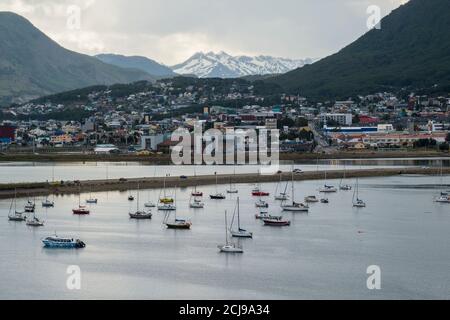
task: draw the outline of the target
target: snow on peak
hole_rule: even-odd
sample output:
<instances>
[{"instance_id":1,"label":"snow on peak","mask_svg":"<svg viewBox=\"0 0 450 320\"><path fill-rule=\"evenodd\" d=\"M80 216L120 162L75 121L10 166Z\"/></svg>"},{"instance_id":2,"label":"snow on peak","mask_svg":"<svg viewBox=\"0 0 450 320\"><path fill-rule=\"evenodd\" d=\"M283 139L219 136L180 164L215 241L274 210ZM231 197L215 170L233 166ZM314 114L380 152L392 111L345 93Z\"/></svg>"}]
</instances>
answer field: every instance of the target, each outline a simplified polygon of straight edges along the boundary
<instances>
[{"instance_id":1,"label":"snow on peak","mask_svg":"<svg viewBox=\"0 0 450 320\"><path fill-rule=\"evenodd\" d=\"M285 73L311 63L311 59L296 59L298 60L284 58L280 58L260 55L255 57L245 56L232 56L223 51L217 53L211 52L206 53L200 52L195 54L183 63L173 66L172 70L179 74L192 74L202 78L220 77L221 78L233 78L251 75L280 74Z\"/></svg>"}]
</instances>

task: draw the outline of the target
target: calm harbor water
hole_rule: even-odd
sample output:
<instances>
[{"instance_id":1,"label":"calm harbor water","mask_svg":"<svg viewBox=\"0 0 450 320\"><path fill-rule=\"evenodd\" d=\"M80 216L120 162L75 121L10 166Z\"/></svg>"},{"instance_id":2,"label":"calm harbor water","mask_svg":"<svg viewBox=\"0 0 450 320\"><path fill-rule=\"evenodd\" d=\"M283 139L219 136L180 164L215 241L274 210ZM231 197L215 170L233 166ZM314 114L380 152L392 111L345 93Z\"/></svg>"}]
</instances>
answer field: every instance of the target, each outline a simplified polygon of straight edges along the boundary
<instances>
[{"instance_id":1,"label":"calm harbor water","mask_svg":"<svg viewBox=\"0 0 450 320\"><path fill-rule=\"evenodd\" d=\"M0 201L0 299L7 299L234 299L419 299L450 299L450 205L434 203L433 198L441 191L433 186L439 183L436 177L418 176L399 176L395 177L360 179L361 196L369 206L364 209L352 208L352 191L328 195L330 204L313 204L309 214L285 214L292 222L291 227L279 228L265 227L254 218L256 199L250 196L253 185L238 185L239 195L229 196L225 201L214 201L205 198L206 208L196 210L189 208L190 189L176 190L178 217L190 218L194 224L192 230L168 230L162 225L164 214L154 211L154 218L149 221L136 221L128 219L128 212L135 209L136 203L127 202L128 192L105 192L92 194L99 199L98 205L91 205L92 215L81 217L72 215L70 210L78 204L78 196L63 196L55 198L56 207L46 210L38 206L37 214L47 221L45 227L38 229L29 228L23 223L9 222L7 218L10 201ZM217 246L225 242L224 211L234 212L237 196L241 199L241 225L254 233L254 239L240 240L246 252L242 255L225 255L218 252ZM56 232L60 235L80 238L88 244L86 248L78 250L47 250L42 247L41 239ZM366 288L367 267L371 265L378 265L381 269L382 290L372 292ZM79 265L82 273L82 289L71 291L66 286L68 265ZM301 201L305 195L317 195L321 181L296 182L296 198ZM272 214L280 214L279 204L272 199L278 184L263 184L264 189L271 192L270 202ZM159 194L157 190L140 190L141 202L157 199ZM215 192L215 186L201 188L205 195ZM22 206L27 199L18 199L18 205ZM83 194L80 199L87 199L90 194ZM221 192L228 186L219 186ZM328 181L337 185L339 181Z\"/></svg>"},{"instance_id":2,"label":"calm harbor water","mask_svg":"<svg viewBox=\"0 0 450 320\"><path fill-rule=\"evenodd\" d=\"M173 176L188 175L211 175L218 170L221 174L246 173L257 173L260 166L198 166L156 166L143 162L93 162L81 163L77 162L71 163L19 162L0 162L0 183L35 182L39 182L65 180L86 180L153 177L164 177L167 173ZM442 162L444 166L450 166L450 160L437 158L425 159L418 158L416 159L387 159L335 160L308 160L297 162L293 167L306 171L328 170L359 169L388 168L397 167L430 166L439 168ZM281 170L286 171L292 170L290 164L281 165Z\"/></svg>"}]
</instances>

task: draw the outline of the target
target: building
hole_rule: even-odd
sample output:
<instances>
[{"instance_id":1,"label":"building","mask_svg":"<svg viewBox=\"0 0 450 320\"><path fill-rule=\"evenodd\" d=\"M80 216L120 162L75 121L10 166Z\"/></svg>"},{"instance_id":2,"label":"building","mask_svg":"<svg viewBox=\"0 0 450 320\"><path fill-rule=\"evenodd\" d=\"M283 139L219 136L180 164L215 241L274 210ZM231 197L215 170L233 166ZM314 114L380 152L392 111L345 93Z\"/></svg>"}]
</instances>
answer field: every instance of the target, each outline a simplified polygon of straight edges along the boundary
<instances>
[{"instance_id":1,"label":"building","mask_svg":"<svg viewBox=\"0 0 450 320\"><path fill-rule=\"evenodd\" d=\"M364 145L377 146L412 146L415 142L420 140L431 139L435 140L439 143L445 142L446 138L446 133L435 133L431 134L425 133L414 134L390 133L379 133L379 134L366 135L363 139Z\"/></svg>"},{"instance_id":2,"label":"building","mask_svg":"<svg viewBox=\"0 0 450 320\"><path fill-rule=\"evenodd\" d=\"M96 154L109 154L119 152L119 150L115 145L109 144L105 144L103 145L97 145L93 152Z\"/></svg>"},{"instance_id":3,"label":"building","mask_svg":"<svg viewBox=\"0 0 450 320\"><path fill-rule=\"evenodd\" d=\"M8 144L15 140L15 137L16 127L9 125L3 125L1 126L0 127L0 143L4 143Z\"/></svg>"},{"instance_id":4,"label":"building","mask_svg":"<svg viewBox=\"0 0 450 320\"><path fill-rule=\"evenodd\" d=\"M354 134L360 134L364 133L366 134L379 133L383 133L390 132L394 131L394 128L392 124L381 124L377 126L357 127L330 127L326 126L323 128L324 132L329 133L333 133Z\"/></svg>"},{"instance_id":5,"label":"building","mask_svg":"<svg viewBox=\"0 0 450 320\"><path fill-rule=\"evenodd\" d=\"M278 123L277 119L273 118L269 118L265 120L265 125L266 129L271 130L276 130L277 128Z\"/></svg>"},{"instance_id":6,"label":"building","mask_svg":"<svg viewBox=\"0 0 450 320\"><path fill-rule=\"evenodd\" d=\"M353 118L352 114L344 113L336 113L334 114L330 113L326 113L324 114L320 114L319 117L319 121L322 123L326 124L331 121L343 126L351 126L353 122Z\"/></svg>"},{"instance_id":7,"label":"building","mask_svg":"<svg viewBox=\"0 0 450 320\"><path fill-rule=\"evenodd\" d=\"M164 141L164 135L162 134L155 134L157 135L153 135L143 136L141 138L141 149L144 150L148 150L157 151L158 149L158 145Z\"/></svg>"}]
</instances>

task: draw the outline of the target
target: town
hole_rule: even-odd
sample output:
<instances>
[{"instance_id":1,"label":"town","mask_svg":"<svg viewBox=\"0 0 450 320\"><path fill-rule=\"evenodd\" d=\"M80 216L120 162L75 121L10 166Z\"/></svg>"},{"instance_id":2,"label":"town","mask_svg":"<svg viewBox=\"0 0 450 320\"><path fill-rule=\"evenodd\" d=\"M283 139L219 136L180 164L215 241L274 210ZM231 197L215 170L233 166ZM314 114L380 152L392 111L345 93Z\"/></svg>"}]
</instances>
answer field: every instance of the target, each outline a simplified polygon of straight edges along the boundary
<instances>
[{"instance_id":1,"label":"town","mask_svg":"<svg viewBox=\"0 0 450 320\"><path fill-rule=\"evenodd\" d=\"M446 97L409 94L403 97L388 93L354 97L344 101L322 101L310 100L305 97L283 94L278 87L269 87L261 81L252 82L241 79L199 79L180 77L153 83L145 81L127 85L99 86L53 95L22 104L16 104L1 110L0 142L2 153L22 153L75 152L91 154L132 154L145 156L168 153L178 143L170 140L171 133L179 127L192 130L199 121L205 129L255 129L280 130L280 153L323 153L330 154L352 150L400 151L424 149L445 152L449 151L450 107L450 98Z\"/></svg>"}]
</instances>

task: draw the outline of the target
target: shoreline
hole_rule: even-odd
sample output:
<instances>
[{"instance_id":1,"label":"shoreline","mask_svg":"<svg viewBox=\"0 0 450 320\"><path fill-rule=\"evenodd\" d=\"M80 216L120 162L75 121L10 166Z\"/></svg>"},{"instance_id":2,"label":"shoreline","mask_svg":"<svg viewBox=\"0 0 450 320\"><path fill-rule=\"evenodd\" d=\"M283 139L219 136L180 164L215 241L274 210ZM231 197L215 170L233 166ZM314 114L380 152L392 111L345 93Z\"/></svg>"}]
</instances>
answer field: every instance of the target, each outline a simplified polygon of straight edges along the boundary
<instances>
[{"instance_id":1,"label":"shoreline","mask_svg":"<svg viewBox=\"0 0 450 320\"><path fill-rule=\"evenodd\" d=\"M124 154L114 155L103 155L76 153L67 154L59 153L44 153L40 154L20 153L11 154L7 153L0 153L0 162L67 162L144 162L159 165L167 165L172 164L170 154L144 156ZM342 152L334 153L284 153L280 154L280 161L313 160L320 160L367 159L375 159L384 158L388 159L399 158L450 158L450 153L446 152L428 151L401 152L397 151L392 152L366 151L356 151L352 152L348 151Z\"/></svg>"},{"instance_id":2,"label":"shoreline","mask_svg":"<svg viewBox=\"0 0 450 320\"><path fill-rule=\"evenodd\" d=\"M87 180L76 182L78 183L66 181L64 185L44 182L36 183L0 184L0 199L13 199L16 193L18 197L35 197L51 195L53 194L58 195L84 193L95 192L136 190L138 186L142 189L163 189L164 178L147 178L143 177L123 180L118 179L102 180ZM441 173L441 168L417 168L393 168L358 170L333 170L327 172L327 179L332 180L342 178L345 172L347 179L355 178L384 177L401 175L405 174L414 175L424 175L437 176ZM167 177L166 182L166 188L188 188L196 185L200 186L213 185L216 183L216 177L213 175L190 177L183 179L179 177ZM280 181L280 174L268 175L251 174L239 174L231 176L233 184L241 184L275 182ZM294 175L294 181L320 180L324 179L324 171L313 171ZM230 182L230 175L217 175L218 184L227 186ZM283 172L281 175L281 181L289 181L293 178L290 172ZM442 168L443 174L450 174L450 168Z\"/></svg>"}]
</instances>

